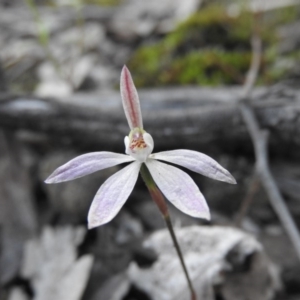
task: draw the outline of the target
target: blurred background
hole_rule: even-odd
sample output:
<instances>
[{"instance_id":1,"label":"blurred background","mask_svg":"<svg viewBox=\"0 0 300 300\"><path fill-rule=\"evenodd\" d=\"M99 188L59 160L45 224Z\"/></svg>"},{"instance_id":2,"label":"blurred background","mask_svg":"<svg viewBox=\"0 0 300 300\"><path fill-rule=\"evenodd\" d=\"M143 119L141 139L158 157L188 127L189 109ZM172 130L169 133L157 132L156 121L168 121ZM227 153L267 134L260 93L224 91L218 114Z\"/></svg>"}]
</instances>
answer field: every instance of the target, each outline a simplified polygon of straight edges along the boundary
<instances>
[{"instance_id":1,"label":"blurred background","mask_svg":"<svg viewBox=\"0 0 300 300\"><path fill-rule=\"evenodd\" d=\"M149 299L154 300L189 299L187 287L179 264L167 232L159 232L166 227L141 178L124 207L112 222L87 232L86 217L91 201L101 184L123 166L116 166L74 181L46 186L43 181L59 166L80 154L95 151L113 151L124 153L123 141L129 130L122 107L119 86L120 72L125 63L129 68L139 92L145 128L154 138L155 152L183 148L200 151L212 157L232 173L238 183L235 187L189 172L204 194L212 213L211 223L191 218L169 205L173 222L200 300L263 300L300 299L300 260L255 172L255 157L252 143L237 105L251 60L251 40L254 29L259 33L263 47L260 70L251 102L261 128L269 131L268 151L271 171L296 224L300 226L300 104L300 3L296 0L184 0L0 0L0 300L129 300Z\"/></svg>"}]
</instances>

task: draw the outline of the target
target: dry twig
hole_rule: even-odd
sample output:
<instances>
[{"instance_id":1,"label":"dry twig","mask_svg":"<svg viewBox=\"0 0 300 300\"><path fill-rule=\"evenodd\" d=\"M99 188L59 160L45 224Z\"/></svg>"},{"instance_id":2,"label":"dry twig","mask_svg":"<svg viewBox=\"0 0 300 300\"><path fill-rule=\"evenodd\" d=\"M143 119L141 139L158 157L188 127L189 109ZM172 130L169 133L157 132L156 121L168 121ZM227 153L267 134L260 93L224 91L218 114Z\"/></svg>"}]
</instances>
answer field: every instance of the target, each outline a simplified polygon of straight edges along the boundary
<instances>
[{"instance_id":1,"label":"dry twig","mask_svg":"<svg viewBox=\"0 0 300 300\"><path fill-rule=\"evenodd\" d=\"M243 117L246 126L253 142L256 160L256 171L267 194L273 208L290 238L295 248L297 254L300 260L300 236L299 231L290 213L270 171L267 152L267 144L268 132L260 129L256 116L252 108L248 103L248 101L251 97L251 93L256 80L259 69L262 49L261 40L258 33L253 35L252 44L252 62L247 76L242 95L239 102L239 108Z\"/></svg>"}]
</instances>

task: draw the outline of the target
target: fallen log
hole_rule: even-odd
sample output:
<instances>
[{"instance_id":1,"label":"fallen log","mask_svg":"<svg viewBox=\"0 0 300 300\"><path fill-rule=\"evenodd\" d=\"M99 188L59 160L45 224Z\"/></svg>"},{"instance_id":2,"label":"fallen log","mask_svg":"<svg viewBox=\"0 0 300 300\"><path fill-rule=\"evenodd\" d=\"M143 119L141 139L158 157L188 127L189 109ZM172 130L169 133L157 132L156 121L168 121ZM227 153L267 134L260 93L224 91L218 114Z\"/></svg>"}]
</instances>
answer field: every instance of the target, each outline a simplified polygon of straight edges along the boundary
<instances>
[{"instance_id":1,"label":"fallen log","mask_svg":"<svg viewBox=\"0 0 300 300\"><path fill-rule=\"evenodd\" d=\"M53 145L55 148L59 145L68 145L83 150L122 150L124 136L128 134L129 130L122 107L119 91L110 91L93 94L76 94L70 98L62 100L48 99L40 99L30 96L13 96L5 94L0 94L0 129L16 132L20 138L29 142ZM175 88L144 90L139 91L144 121L144 127L153 136L156 149L171 149L179 146L192 149L217 149L229 151L248 151L252 148L250 139L238 109L236 101L241 92L240 88L191 88ZM270 133L270 143L272 151L283 153L297 153L300 142L300 91L284 87L279 86L271 88L257 88L254 92L254 99L251 103L259 120L261 128L268 129Z\"/></svg>"}]
</instances>

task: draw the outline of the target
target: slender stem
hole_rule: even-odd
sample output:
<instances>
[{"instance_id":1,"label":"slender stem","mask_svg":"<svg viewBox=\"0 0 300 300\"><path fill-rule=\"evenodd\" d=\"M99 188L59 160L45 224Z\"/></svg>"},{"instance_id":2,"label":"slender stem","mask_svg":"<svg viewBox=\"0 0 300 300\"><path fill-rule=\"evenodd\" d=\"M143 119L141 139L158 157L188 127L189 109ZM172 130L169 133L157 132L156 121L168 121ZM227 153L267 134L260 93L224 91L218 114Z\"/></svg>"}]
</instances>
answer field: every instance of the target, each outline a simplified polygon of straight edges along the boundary
<instances>
[{"instance_id":1,"label":"slender stem","mask_svg":"<svg viewBox=\"0 0 300 300\"><path fill-rule=\"evenodd\" d=\"M164 197L160 191L157 187L150 173L145 164L142 164L140 171L143 179L148 189L150 194L154 201L157 205L164 218L169 215L168 208L166 203Z\"/></svg>"},{"instance_id":2,"label":"slender stem","mask_svg":"<svg viewBox=\"0 0 300 300\"><path fill-rule=\"evenodd\" d=\"M169 213L167 216L164 216L165 221L171 236L176 250L178 255L183 269L188 283L191 294L191 298L192 300L196 300L196 294L191 280L189 276L189 274L184 261L184 257L183 256L174 231Z\"/></svg>"},{"instance_id":3,"label":"slender stem","mask_svg":"<svg viewBox=\"0 0 300 300\"><path fill-rule=\"evenodd\" d=\"M196 300L196 294L191 280L187 269L185 263L180 247L173 228L171 220L166 203L164 197L161 192L156 185L150 173L145 164L142 164L140 171L142 176L151 196L158 207L163 216L172 239L175 248L181 264L186 278L188 283L188 285L191 295L191 300Z\"/></svg>"}]
</instances>

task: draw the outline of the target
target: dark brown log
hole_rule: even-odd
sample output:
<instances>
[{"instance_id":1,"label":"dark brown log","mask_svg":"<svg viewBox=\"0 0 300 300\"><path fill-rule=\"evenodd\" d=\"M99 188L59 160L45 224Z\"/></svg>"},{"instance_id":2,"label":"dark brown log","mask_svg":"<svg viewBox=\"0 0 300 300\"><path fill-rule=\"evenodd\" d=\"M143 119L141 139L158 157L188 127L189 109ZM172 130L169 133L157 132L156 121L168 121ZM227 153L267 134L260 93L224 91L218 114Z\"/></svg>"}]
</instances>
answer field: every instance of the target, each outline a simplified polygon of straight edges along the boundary
<instances>
[{"instance_id":1,"label":"dark brown log","mask_svg":"<svg viewBox=\"0 0 300 300\"><path fill-rule=\"evenodd\" d=\"M174 88L170 89L139 90L144 121L144 127L153 136L156 149L171 149L176 147L196 149L212 148L231 151L252 149L247 131L240 115L236 102L242 89L239 88ZM122 150L124 136L128 134L129 130L122 107L118 91L95 94L76 94L72 98L62 101L51 99L39 99L28 96L0 96L0 127L6 130L12 130L17 132L19 136L32 142L50 143L55 146L60 144L69 145L81 149ZM273 148L284 153L293 151L297 154L300 141L300 91L281 87L259 88L254 91L254 99L251 104L255 109L261 127L270 130L270 143Z\"/></svg>"}]
</instances>

